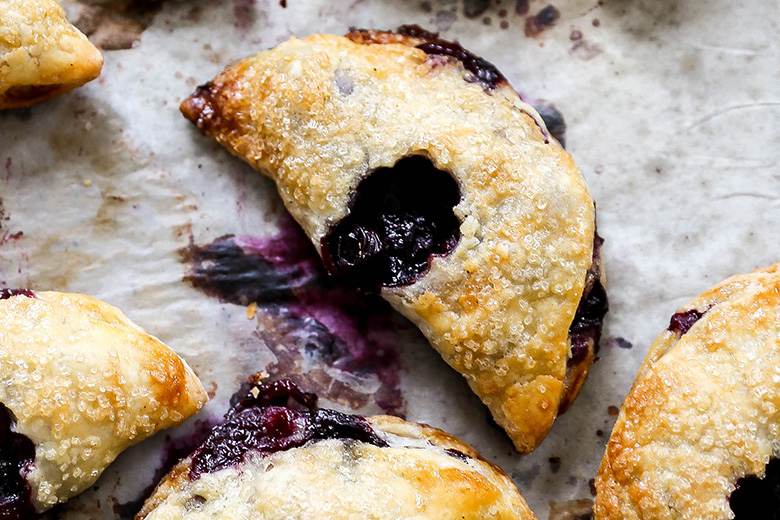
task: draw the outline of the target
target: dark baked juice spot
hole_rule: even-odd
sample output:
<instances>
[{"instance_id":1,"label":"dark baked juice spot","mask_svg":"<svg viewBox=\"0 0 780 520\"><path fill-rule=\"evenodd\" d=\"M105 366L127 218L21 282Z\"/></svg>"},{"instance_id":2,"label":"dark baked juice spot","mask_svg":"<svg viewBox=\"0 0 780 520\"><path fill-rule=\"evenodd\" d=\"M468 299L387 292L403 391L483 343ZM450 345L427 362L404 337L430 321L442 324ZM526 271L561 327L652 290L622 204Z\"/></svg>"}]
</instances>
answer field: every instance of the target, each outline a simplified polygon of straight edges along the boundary
<instances>
[{"instance_id":1,"label":"dark baked juice spot","mask_svg":"<svg viewBox=\"0 0 780 520\"><path fill-rule=\"evenodd\" d=\"M674 332L680 337L687 333L694 324L705 315L709 309L702 311L695 309L692 309L677 313L672 316L667 330Z\"/></svg>"},{"instance_id":2,"label":"dark baked juice spot","mask_svg":"<svg viewBox=\"0 0 780 520\"><path fill-rule=\"evenodd\" d=\"M35 298L36 297L33 291L25 289L0 289L0 300L8 299L14 296L21 295L26 297Z\"/></svg>"},{"instance_id":3,"label":"dark baked juice spot","mask_svg":"<svg viewBox=\"0 0 780 520\"><path fill-rule=\"evenodd\" d=\"M27 437L12 430L14 421L12 413L0 402L0 520L19 520L31 518L36 514L31 502L31 490L24 476L33 463L35 456L35 448L33 442Z\"/></svg>"},{"instance_id":4,"label":"dark baked juice spot","mask_svg":"<svg viewBox=\"0 0 780 520\"><path fill-rule=\"evenodd\" d=\"M339 276L348 284L368 292L377 291L381 286L394 287L412 283L427 272L432 255L447 255L454 249L460 237L459 222L452 211L461 198L457 184L448 172L435 168L431 161L421 156L410 156L400 160L393 167L377 169L359 183L353 198L349 215L331 229L322 242L322 254L325 265L329 272Z\"/></svg>"},{"instance_id":5,"label":"dark baked juice spot","mask_svg":"<svg viewBox=\"0 0 780 520\"><path fill-rule=\"evenodd\" d=\"M289 378L265 383L256 374L231 399L232 408L225 416L225 421L213 429L206 441L197 448L192 456L190 478L194 480L204 473L213 472L239 464L249 452L267 455L299 446L311 441L331 439L350 439L382 447L386 446L385 441L378 437L366 419L360 416L316 408L316 396L302 391Z\"/></svg>"},{"instance_id":6,"label":"dark baked juice spot","mask_svg":"<svg viewBox=\"0 0 780 520\"><path fill-rule=\"evenodd\" d=\"M729 499L731 509L735 515L735 520L780 520L780 459L772 459L766 467L766 474L762 480L755 476L747 476L737 481L736 486Z\"/></svg>"}]
</instances>

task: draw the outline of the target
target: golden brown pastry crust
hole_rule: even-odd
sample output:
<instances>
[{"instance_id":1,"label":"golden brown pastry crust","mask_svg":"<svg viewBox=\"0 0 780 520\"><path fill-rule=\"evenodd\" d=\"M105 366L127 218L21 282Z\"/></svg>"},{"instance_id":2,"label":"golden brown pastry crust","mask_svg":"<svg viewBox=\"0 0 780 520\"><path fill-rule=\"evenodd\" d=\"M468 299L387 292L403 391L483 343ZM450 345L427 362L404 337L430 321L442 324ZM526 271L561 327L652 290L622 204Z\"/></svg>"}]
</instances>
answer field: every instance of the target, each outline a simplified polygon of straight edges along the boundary
<instances>
[{"instance_id":1,"label":"golden brown pastry crust","mask_svg":"<svg viewBox=\"0 0 780 520\"><path fill-rule=\"evenodd\" d=\"M16 432L25 435L35 444L35 460L31 470L25 476L32 490L32 503L37 511L41 512L81 492L90 486L121 451L163 429L177 425L200 409L207 399L201 383L186 363L159 340L147 334L114 307L84 295L37 291L34 298L18 295L0 301L0 401L14 414Z\"/></svg>"},{"instance_id":2,"label":"golden brown pastry crust","mask_svg":"<svg viewBox=\"0 0 780 520\"><path fill-rule=\"evenodd\" d=\"M337 36L317 35L293 40L234 64L182 104L182 112L209 135L276 182L282 200L321 253L322 238L346 215L355 186L373 170L392 166L405 156L420 155L429 158L436 168L449 172L461 188L461 202L453 209L460 222L460 240L451 255L433 258L428 273L410 285L382 288L381 295L418 326L444 359L465 377L521 452L534 449L550 429L561 404L569 345L568 333L591 265L595 227L594 206L582 176L569 154L551 141L538 114L507 85L488 91L455 59L429 55L398 37L399 43L359 43ZM576 380L570 394L580 389Z\"/></svg>"},{"instance_id":3,"label":"golden brown pastry crust","mask_svg":"<svg viewBox=\"0 0 780 520\"><path fill-rule=\"evenodd\" d=\"M52 98L87 83L99 75L103 61L101 53L93 46L83 34L66 20L64 10L56 0L0 0L0 109L24 107Z\"/></svg>"},{"instance_id":4,"label":"golden brown pastry crust","mask_svg":"<svg viewBox=\"0 0 780 520\"><path fill-rule=\"evenodd\" d=\"M165 477L136 518L140 520L193 520L198 519L265 520L297 518L360 519L505 519L533 520L534 516L510 479L498 468L480 458L474 449L440 430L387 416L377 416L368 419L377 434L390 441L390 447L380 447L356 441L332 440L318 441L267 456L248 456L239 466L204 475L194 482L189 477L190 458L183 460ZM458 458L446 453L446 449L456 450L468 456Z\"/></svg>"},{"instance_id":5,"label":"golden brown pastry crust","mask_svg":"<svg viewBox=\"0 0 780 520\"><path fill-rule=\"evenodd\" d=\"M766 268L729 278L682 307L675 316L690 312L705 313L686 333L668 329L656 338L621 409L596 480L595 519L684 519L733 519L729 498L738 479L748 475L763 476L769 458L780 453L780 263Z\"/></svg>"}]
</instances>

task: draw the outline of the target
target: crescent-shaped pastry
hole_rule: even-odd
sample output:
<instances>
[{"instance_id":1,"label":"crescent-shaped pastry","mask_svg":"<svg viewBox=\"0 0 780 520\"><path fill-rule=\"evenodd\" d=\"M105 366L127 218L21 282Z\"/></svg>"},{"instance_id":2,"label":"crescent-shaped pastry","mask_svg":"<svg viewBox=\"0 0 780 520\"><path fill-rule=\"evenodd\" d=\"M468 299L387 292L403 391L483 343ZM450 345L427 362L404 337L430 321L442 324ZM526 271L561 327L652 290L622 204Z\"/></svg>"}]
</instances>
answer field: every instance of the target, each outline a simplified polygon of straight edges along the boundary
<instances>
[{"instance_id":1,"label":"crescent-shaped pastry","mask_svg":"<svg viewBox=\"0 0 780 520\"><path fill-rule=\"evenodd\" d=\"M64 10L56 0L0 0L0 109L25 107L59 95L95 79L101 71L103 60L101 53L83 34L66 20Z\"/></svg>"},{"instance_id":2,"label":"crescent-shaped pastry","mask_svg":"<svg viewBox=\"0 0 780 520\"><path fill-rule=\"evenodd\" d=\"M285 205L316 246L330 272L361 290L377 292L417 325L446 361L464 376L520 451L529 452L542 441L560 410L573 400L593 359L607 302L600 278L599 239L595 234L595 207L574 160L550 136L536 110L522 101L491 64L417 27L401 27L399 34L358 30L345 37L318 35L290 41L234 64L184 102L180 108L199 128L275 181Z\"/></svg>"},{"instance_id":3,"label":"crescent-shaped pastry","mask_svg":"<svg viewBox=\"0 0 780 520\"><path fill-rule=\"evenodd\" d=\"M709 520L765 520L778 518L780 510L780 464L769 461L780 455L780 263L767 268L729 278L682 307L672 318L668 329L656 338L621 409L596 480L595 519L658 520L662 519Z\"/></svg>"},{"instance_id":4,"label":"crescent-shaped pastry","mask_svg":"<svg viewBox=\"0 0 780 520\"><path fill-rule=\"evenodd\" d=\"M145 504L136 520L279 520L295 518L308 519L466 519L536 519L512 482L500 469L482 459L474 449L440 430L387 416L365 418L316 407L316 396L302 392L289 380L262 383L256 375L235 395L224 423L214 428L207 439L189 456L172 469Z\"/></svg>"},{"instance_id":5,"label":"crescent-shaped pastry","mask_svg":"<svg viewBox=\"0 0 780 520\"><path fill-rule=\"evenodd\" d=\"M74 496L91 486L121 451L162 429L177 425L200 409L207 399L202 385L187 364L165 345L136 326L116 308L84 295L0 289L0 480L0 519L26 519Z\"/></svg>"}]
</instances>

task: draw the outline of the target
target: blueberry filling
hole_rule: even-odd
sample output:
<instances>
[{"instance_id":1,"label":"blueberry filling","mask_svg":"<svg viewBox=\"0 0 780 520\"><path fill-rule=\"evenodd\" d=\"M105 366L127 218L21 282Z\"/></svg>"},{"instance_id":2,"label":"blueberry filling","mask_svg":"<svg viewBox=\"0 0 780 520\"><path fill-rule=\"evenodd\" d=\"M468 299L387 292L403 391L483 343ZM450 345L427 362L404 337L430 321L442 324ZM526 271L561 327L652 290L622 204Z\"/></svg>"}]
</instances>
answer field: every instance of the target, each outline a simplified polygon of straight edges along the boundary
<instances>
[{"instance_id":1,"label":"blueberry filling","mask_svg":"<svg viewBox=\"0 0 780 520\"><path fill-rule=\"evenodd\" d=\"M680 337L687 333L694 324L705 315L709 308L703 311L699 311L696 309L692 309L674 314L671 318L667 330L674 332Z\"/></svg>"},{"instance_id":2,"label":"blueberry filling","mask_svg":"<svg viewBox=\"0 0 780 520\"><path fill-rule=\"evenodd\" d=\"M20 295L32 298L36 297L32 291L25 289L0 289L0 300L8 299L14 296Z\"/></svg>"},{"instance_id":3,"label":"blueberry filling","mask_svg":"<svg viewBox=\"0 0 780 520\"><path fill-rule=\"evenodd\" d=\"M590 348L594 348L594 353L598 352L601 333L604 318L609 309L606 291L601 280L601 247L603 240L596 232L594 236L593 255L592 263L586 274L586 284L573 321L569 330L569 336L571 341L572 351L568 364L572 365L585 358Z\"/></svg>"},{"instance_id":4,"label":"blueberry filling","mask_svg":"<svg viewBox=\"0 0 780 520\"><path fill-rule=\"evenodd\" d=\"M35 448L33 442L27 437L11 430L14 423L13 414L0 402L0 520L18 520L31 518L36 514L31 502L31 490L24 476L33 463L35 456Z\"/></svg>"},{"instance_id":5,"label":"blueberry filling","mask_svg":"<svg viewBox=\"0 0 780 520\"><path fill-rule=\"evenodd\" d=\"M422 40L416 47L429 55L439 55L453 57L462 63L465 69L474 74L474 81L478 82L488 89L494 89L507 81L494 65L480 57L475 55L462 47L459 43L440 39L437 33L427 31L416 25L403 25L397 29L398 34Z\"/></svg>"},{"instance_id":6,"label":"blueberry filling","mask_svg":"<svg viewBox=\"0 0 780 520\"><path fill-rule=\"evenodd\" d=\"M316 395L302 392L292 381L286 379L272 382L261 382L258 376L253 376L231 399L232 408L225 416L225 421L213 429L208 438L193 452L189 478L196 480L201 474L213 472L239 464L249 452L267 455L299 446L311 441L330 439L350 439L383 447L388 446L374 431L365 418L326 409L316 409Z\"/></svg>"},{"instance_id":7,"label":"blueberry filling","mask_svg":"<svg viewBox=\"0 0 780 520\"><path fill-rule=\"evenodd\" d=\"M735 520L780 520L780 459L772 459L766 467L766 474L763 479L753 476L747 476L737 481L736 486L729 499L731 509L735 515Z\"/></svg>"},{"instance_id":8,"label":"blueberry filling","mask_svg":"<svg viewBox=\"0 0 780 520\"><path fill-rule=\"evenodd\" d=\"M322 255L327 271L343 278L344 282L367 292L377 291L381 286L392 287L408 284L418 279L428 270L432 255L447 255L454 249L460 237L459 222L452 210L461 200L457 183L447 172L437 169L426 157L411 156L402 159L391 168L379 168L359 183L350 206L350 213L329 232L322 242Z\"/></svg>"}]
</instances>

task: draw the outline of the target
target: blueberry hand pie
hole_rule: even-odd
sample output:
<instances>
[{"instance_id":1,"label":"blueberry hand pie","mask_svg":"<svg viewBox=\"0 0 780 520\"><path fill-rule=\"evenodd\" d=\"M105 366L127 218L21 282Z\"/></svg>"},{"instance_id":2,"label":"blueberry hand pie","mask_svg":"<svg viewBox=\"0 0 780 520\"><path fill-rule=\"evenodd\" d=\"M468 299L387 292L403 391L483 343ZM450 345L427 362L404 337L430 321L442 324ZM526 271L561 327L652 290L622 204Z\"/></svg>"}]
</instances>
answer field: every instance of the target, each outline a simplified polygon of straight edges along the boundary
<instances>
[{"instance_id":1,"label":"blueberry hand pie","mask_svg":"<svg viewBox=\"0 0 780 520\"><path fill-rule=\"evenodd\" d=\"M536 519L510 479L498 468L480 458L473 448L437 429L387 416L365 418L316 407L316 396L302 392L290 379L264 383L255 375L234 396L224 422L213 429L208 438L163 479L136 518L140 520L209 519L221 520L324 519L497 519Z\"/></svg>"},{"instance_id":2,"label":"blueberry hand pie","mask_svg":"<svg viewBox=\"0 0 780 520\"><path fill-rule=\"evenodd\" d=\"M24 519L44 511L88 488L121 451L162 429L177 425L200 409L207 398L200 382L185 362L166 346L131 322L116 308L83 295L15 290L0 290L0 484L0 519Z\"/></svg>"},{"instance_id":3,"label":"blueberry hand pie","mask_svg":"<svg viewBox=\"0 0 780 520\"><path fill-rule=\"evenodd\" d=\"M780 389L780 263L767 268L729 278L687 304L672 316L668 329L656 338L617 419L596 482L595 518L602 519L768 520L780 517Z\"/></svg>"},{"instance_id":4,"label":"blueberry hand pie","mask_svg":"<svg viewBox=\"0 0 780 520\"><path fill-rule=\"evenodd\" d=\"M57 96L90 81L99 75L103 61L101 53L88 40L83 34L66 20L64 10L56 0L0 0L0 109L23 107Z\"/></svg>"},{"instance_id":5,"label":"blueberry hand pie","mask_svg":"<svg viewBox=\"0 0 780 520\"><path fill-rule=\"evenodd\" d=\"M594 202L574 161L549 134L537 112L517 95L493 66L457 45L411 25L395 32L356 31L344 37L316 35L287 42L232 65L183 103L180 110L199 128L274 181L287 208L315 244L328 270L359 290L377 292L417 325L450 365L461 373L523 453L534 449L549 431L555 418L575 397L593 360L607 303L600 277L599 239L596 234Z\"/></svg>"}]
</instances>

